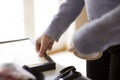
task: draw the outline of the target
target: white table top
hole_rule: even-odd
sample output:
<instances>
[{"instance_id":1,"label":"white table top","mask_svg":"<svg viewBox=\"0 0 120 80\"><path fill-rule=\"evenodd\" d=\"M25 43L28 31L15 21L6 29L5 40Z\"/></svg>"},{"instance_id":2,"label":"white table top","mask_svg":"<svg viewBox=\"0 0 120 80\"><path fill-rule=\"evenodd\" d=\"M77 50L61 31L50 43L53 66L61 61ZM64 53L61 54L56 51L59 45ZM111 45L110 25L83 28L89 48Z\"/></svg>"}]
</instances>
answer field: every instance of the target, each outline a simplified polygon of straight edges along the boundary
<instances>
[{"instance_id":1,"label":"white table top","mask_svg":"<svg viewBox=\"0 0 120 80\"><path fill-rule=\"evenodd\" d=\"M12 42L1 44L0 45L0 63L2 63L11 62L16 63L20 65L28 65L37 64L40 63L38 64L48 63L46 62L48 61L43 58L39 58L37 54L36 55L35 47L31 41L29 40L24 40L22 41ZM56 64L56 68L55 70L51 70L43 72L43 73L45 76L45 80L54 80L57 75L58 75L60 70L64 68L62 65Z\"/></svg>"}]
</instances>

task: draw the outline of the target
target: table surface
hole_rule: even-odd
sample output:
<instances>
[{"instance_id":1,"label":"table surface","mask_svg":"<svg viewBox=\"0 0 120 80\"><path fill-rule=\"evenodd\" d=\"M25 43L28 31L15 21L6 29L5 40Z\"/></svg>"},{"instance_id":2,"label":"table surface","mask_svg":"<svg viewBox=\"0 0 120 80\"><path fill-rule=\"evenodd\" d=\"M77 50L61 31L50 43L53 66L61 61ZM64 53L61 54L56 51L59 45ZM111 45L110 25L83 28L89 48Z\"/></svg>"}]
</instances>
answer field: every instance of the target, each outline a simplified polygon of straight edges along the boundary
<instances>
[{"instance_id":1,"label":"table surface","mask_svg":"<svg viewBox=\"0 0 120 80\"><path fill-rule=\"evenodd\" d=\"M11 42L0 44L0 63L4 63L9 62L15 63L21 65L32 65L39 64L43 64L48 62L47 60L43 58L39 58L35 50L35 46L31 42L30 40L21 40L23 41ZM56 64L56 68L55 70L51 70L43 72L44 76L45 76L45 80L54 80L57 75L58 75L60 70L64 68L65 67L59 64Z\"/></svg>"}]
</instances>

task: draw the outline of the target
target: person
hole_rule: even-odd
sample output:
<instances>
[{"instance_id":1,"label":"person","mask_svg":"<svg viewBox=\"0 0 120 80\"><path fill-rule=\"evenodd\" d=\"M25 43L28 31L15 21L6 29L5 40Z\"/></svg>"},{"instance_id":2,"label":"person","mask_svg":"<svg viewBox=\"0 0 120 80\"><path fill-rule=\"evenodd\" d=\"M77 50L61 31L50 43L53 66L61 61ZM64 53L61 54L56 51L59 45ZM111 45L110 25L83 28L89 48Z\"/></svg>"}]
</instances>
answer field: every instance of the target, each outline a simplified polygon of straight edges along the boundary
<instances>
[{"instance_id":1,"label":"person","mask_svg":"<svg viewBox=\"0 0 120 80\"><path fill-rule=\"evenodd\" d=\"M118 0L73 0L65 0L60 6L57 14L56 14L46 30L41 36L36 39L36 49L40 57L43 56L46 51L52 49L52 47L55 41L58 42L61 35L68 29L70 25L80 14L84 6L86 6L88 17L88 22L76 31L73 37L73 45L72 50L76 56L87 60L87 76L93 80L119 80L120 78L119 76L120 72L120 52L119 54L120 48L119 49L120 39L120 1Z\"/></svg>"}]
</instances>

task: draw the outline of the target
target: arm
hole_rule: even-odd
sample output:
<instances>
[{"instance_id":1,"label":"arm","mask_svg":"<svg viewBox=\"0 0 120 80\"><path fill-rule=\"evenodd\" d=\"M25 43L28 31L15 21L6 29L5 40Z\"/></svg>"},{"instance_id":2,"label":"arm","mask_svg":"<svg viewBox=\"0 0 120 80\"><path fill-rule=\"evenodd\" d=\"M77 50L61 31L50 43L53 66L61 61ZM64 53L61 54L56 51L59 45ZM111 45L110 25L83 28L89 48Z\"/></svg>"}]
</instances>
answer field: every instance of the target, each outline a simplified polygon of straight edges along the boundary
<instances>
[{"instance_id":1,"label":"arm","mask_svg":"<svg viewBox=\"0 0 120 80\"><path fill-rule=\"evenodd\" d=\"M58 41L60 36L62 35L62 33L66 31L69 26L76 18L80 13L84 5L84 0L64 0L66 1L62 3L59 8L58 12L54 17L47 29L43 35L39 37L38 38L36 41L36 49L39 54L39 56L43 56L46 51L52 49L52 44L53 46L54 41Z\"/></svg>"},{"instance_id":2,"label":"arm","mask_svg":"<svg viewBox=\"0 0 120 80\"><path fill-rule=\"evenodd\" d=\"M47 29L45 33L46 34L51 37L55 40L58 41L58 40L62 33L66 31L69 26L76 18L80 13L82 11L84 4L84 0L65 0L60 6L58 12L54 17Z\"/></svg>"},{"instance_id":3,"label":"arm","mask_svg":"<svg viewBox=\"0 0 120 80\"><path fill-rule=\"evenodd\" d=\"M80 54L80 53L86 55L91 55L89 54L101 52L105 50L109 47L117 44L120 44L120 5L117 6L117 7L104 15L100 18L94 20L86 24L75 33L73 40L74 46L76 49L76 50L79 54L77 55L81 55Z\"/></svg>"}]
</instances>

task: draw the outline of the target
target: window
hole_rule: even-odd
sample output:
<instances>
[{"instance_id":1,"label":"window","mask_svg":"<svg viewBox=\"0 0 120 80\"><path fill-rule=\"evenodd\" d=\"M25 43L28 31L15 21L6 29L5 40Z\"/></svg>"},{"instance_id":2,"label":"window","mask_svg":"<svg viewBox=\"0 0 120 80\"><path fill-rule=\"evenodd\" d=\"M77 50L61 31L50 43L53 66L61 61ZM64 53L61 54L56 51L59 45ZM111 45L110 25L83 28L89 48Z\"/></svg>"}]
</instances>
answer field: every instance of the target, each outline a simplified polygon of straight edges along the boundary
<instances>
[{"instance_id":1,"label":"window","mask_svg":"<svg viewBox=\"0 0 120 80\"><path fill-rule=\"evenodd\" d=\"M57 8L58 8L59 0L42 0L42 3L41 0L34 0L35 12L35 35L36 37L41 35L42 33L47 27L49 23L49 22L51 19Z\"/></svg>"},{"instance_id":2,"label":"window","mask_svg":"<svg viewBox=\"0 0 120 80\"><path fill-rule=\"evenodd\" d=\"M0 41L15 39L17 38L30 37L34 40L36 36L37 37L40 36L47 27L54 14L58 8L59 4L59 0L54 0L50 1L46 0L42 0L42 3L41 0L0 0Z\"/></svg>"},{"instance_id":3,"label":"window","mask_svg":"<svg viewBox=\"0 0 120 80\"><path fill-rule=\"evenodd\" d=\"M23 1L21 0L0 0L0 41L4 40L13 39L11 38L21 37L25 34L24 29L24 22L23 18L24 20L23 11Z\"/></svg>"}]
</instances>

